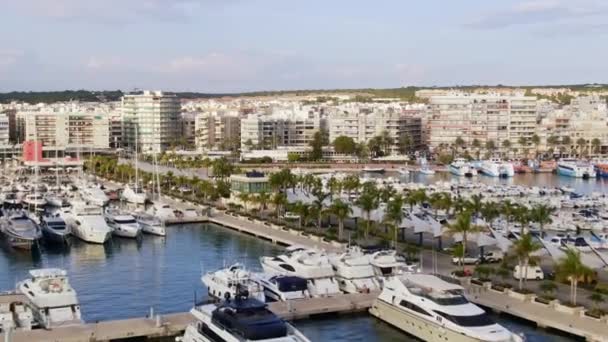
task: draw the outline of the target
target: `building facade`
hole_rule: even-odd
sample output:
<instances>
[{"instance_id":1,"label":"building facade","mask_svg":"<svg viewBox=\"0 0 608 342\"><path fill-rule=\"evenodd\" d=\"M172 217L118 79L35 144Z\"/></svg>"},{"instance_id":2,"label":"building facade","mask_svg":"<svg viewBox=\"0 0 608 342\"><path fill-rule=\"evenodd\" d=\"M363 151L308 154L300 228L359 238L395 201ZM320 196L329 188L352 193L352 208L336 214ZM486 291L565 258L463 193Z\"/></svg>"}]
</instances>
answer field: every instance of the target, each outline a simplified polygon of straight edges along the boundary
<instances>
[{"instance_id":1,"label":"building facade","mask_svg":"<svg viewBox=\"0 0 608 342\"><path fill-rule=\"evenodd\" d=\"M60 149L72 148L89 149L109 149L109 121L107 112L41 112L20 112L17 114L23 121L25 125L25 140L32 141L40 141L44 147Z\"/></svg>"},{"instance_id":2,"label":"building facade","mask_svg":"<svg viewBox=\"0 0 608 342\"><path fill-rule=\"evenodd\" d=\"M8 146L10 143L10 130L9 119L8 115L4 114L0 114L0 146Z\"/></svg>"},{"instance_id":3,"label":"building facade","mask_svg":"<svg viewBox=\"0 0 608 342\"><path fill-rule=\"evenodd\" d=\"M280 146L308 146L312 140L317 131L324 131L326 128L326 122L317 111L316 112L291 114L282 113L270 115L251 114L241 120L241 149L248 150L253 148L266 149L274 149Z\"/></svg>"},{"instance_id":4,"label":"building facade","mask_svg":"<svg viewBox=\"0 0 608 342\"><path fill-rule=\"evenodd\" d=\"M231 114L213 113L208 112L206 113L200 113L196 116L195 123L195 137L197 149L201 151L218 150L235 150L239 148L241 139L241 119L236 115Z\"/></svg>"},{"instance_id":5,"label":"building facade","mask_svg":"<svg viewBox=\"0 0 608 342\"><path fill-rule=\"evenodd\" d=\"M176 142L179 137L180 101L175 95L167 95L160 91L145 91L141 94L131 94L123 96L121 105L122 109L122 134L123 144L126 149L133 151L137 140L138 150L143 153L159 153L163 152Z\"/></svg>"}]
</instances>

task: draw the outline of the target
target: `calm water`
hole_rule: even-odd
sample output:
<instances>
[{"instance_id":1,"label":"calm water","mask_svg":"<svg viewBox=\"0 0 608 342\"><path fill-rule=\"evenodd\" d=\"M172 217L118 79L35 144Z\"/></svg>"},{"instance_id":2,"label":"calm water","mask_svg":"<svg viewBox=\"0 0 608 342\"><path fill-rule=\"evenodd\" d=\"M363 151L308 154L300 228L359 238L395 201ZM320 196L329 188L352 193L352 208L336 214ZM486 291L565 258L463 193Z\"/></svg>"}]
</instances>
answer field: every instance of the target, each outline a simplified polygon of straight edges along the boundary
<instances>
[{"instance_id":1,"label":"calm water","mask_svg":"<svg viewBox=\"0 0 608 342\"><path fill-rule=\"evenodd\" d=\"M511 178L506 178L490 177L483 175L479 175L471 179L454 176L447 172L439 172L434 175L425 175L415 172L413 172L406 176L397 176L404 181L408 181L429 184L441 181L480 182L486 184L520 185L552 188L566 186L573 187L577 193L590 194L593 192L608 193L608 178L601 178L586 180L547 173L531 174L517 174ZM395 174L390 173L390 175L395 176Z\"/></svg>"},{"instance_id":2,"label":"calm water","mask_svg":"<svg viewBox=\"0 0 608 342\"><path fill-rule=\"evenodd\" d=\"M201 271L213 270L231 262L240 261L253 270L262 270L257 259L261 256L278 254L281 249L269 243L210 225L196 225L170 228L166 238L161 238L146 236L141 243L130 240L116 239L104 246L84 244L76 241L69 251L43 250L37 257L0 250L0 291L14 289L16 281L26 278L29 269L40 267L60 267L68 270L73 287L77 290L80 300L85 321L91 321L145 316L151 306L163 313L186 311L192 308L195 292L200 299L205 292L200 279ZM357 315L300 321L296 324L313 341L410 341L414 340L395 329L369 316ZM498 321L519 331L526 331L533 341L568 341L563 338L499 317Z\"/></svg>"}]
</instances>

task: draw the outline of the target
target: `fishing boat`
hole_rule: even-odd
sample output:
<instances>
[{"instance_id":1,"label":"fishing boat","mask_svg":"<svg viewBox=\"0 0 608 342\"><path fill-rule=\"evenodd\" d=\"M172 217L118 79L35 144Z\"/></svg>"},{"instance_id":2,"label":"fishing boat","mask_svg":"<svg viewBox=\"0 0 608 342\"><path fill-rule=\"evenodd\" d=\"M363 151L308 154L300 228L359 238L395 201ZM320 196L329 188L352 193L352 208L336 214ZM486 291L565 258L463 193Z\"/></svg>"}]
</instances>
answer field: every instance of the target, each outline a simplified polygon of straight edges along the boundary
<instances>
[{"instance_id":1,"label":"fishing boat","mask_svg":"<svg viewBox=\"0 0 608 342\"><path fill-rule=\"evenodd\" d=\"M575 159L568 159L564 158L557 162L557 172L559 175L577 178L584 178L582 179L595 178L596 176L596 172L593 166L587 163L581 162Z\"/></svg>"}]
</instances>

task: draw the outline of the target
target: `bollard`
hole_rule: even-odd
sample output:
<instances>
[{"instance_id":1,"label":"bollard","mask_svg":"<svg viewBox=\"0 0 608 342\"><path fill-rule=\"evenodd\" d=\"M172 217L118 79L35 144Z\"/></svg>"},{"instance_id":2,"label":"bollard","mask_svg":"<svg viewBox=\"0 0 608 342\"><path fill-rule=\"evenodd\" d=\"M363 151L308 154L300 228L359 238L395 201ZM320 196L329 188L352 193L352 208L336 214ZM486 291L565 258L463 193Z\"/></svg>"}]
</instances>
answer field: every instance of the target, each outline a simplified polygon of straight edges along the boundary
<instances>
[{"instance_id":1,"label":"bollard","mask_svg":"<svg viewBox=\"0 0 608 342\"><path fill-rule=\"evenodd\" d=\"M159 313L156 317L156 327L159 328L162 326L161 320L161 316Z\"/></svg>"},{"instance_id":2,"label":"bollard","mask_svg":"<svg viewBox=\"0 0 608 342\"><path fill-rule=\"evenodd\" d=\"M11 342L12 327L11 326L7 326L4 332L4 342Z\"/></svg>"}]
</instances>

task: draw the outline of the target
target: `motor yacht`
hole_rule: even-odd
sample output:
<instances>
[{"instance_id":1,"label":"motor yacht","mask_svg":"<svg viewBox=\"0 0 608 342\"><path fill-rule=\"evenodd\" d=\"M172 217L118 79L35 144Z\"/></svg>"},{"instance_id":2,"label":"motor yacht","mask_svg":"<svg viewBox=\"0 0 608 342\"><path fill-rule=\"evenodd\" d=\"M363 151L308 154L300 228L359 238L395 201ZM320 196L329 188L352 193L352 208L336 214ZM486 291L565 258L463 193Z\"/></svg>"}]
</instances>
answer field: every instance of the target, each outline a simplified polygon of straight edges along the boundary
<instances>
[{"instance_id":1,"label":"motor yacht","mask_svg":"<svg viewBox=\"0 0 608 342\"><path fill-rule=\"evenodd\" d=\"M310 296L306 279L294 276L288 276L280 275L268 276L260 273L256 278L258 282L264 289L264 294L267 302L280 301L285 301L299 299L309 298Z\"/></svg>"},{"instance_id":2,"label":"motor yacht","mask_svg":"<svg viewBox=\"0 0 608 342\"><path fill-rule=\"evenodd\" d=\"M64 245L68 243L69 236L71 235L70 229L66 223L64 219L57 215L55 216L50 216L46 215L41 217L40 225L44 239L47 243Z\"/></svg>"},{"instance_id":3,"label":"motor yacht","mask_svg":"<svg viewBox=\"0 0 608 342\"><path fill-rule=\"evenodd\" d=\"M25 210L19 209L15 209L13 210L5 210L2 217L0 220L0 233L9 246L10 247L18 249L29 250L37 246L39 240L42 236L40 228L36 222L31 218Z\"/></svg>"},{"instance_id":4,"label":"motor yacht","mask_svg":"<svg viewBox=\"0 0 608 342\"><path fill-rule=\"evenodd\" d=\"M76 293L69 283L66 270L49 268L47 269L41 269L29 270L30 277L17 285L18 290L28 298L28 305L33 313L35 321L44 329L48 329L84 324L81 317L80 306Z\"/></svg>"},{"instance_id":5,"label":"motor yacht","mask_svg":"<svg viewBox=\"0 0 608 342\"><path fill-rule=\"evenodd\" d=\"M136 221L141 227L143 233L160 236L166 236L166 232L165 225L160 219L152 215L145 213L137 213L135 216Z\"/></svg>"},{"instance_id":6,"label":"motor yacht","mask_svg":"<svg viewBox=\"0 0 608 342\"><path fill-rule=\"evenodd\" d=\"M112 231L113 235L121 237L130 238L137 238L141 236L142 232L142 228L133 216L120 210L117 208L112 208L108 207L104 212L104 217L108 225Z\"/></svg>"},{"instance_id":7,"label":"motor yacht","mask_svg":"<svg viewBox=\"0 0 608 342\"><path fill-rule=\"evenodd\" d=\"M393 276L397 276L409 273L417 272L417 268L416 265L408 264L405 259L394 250L384 250L375 252L369 256L369 262L378 281L381 287L384 286L385 281Z\"/></svg>"},{"instance_id":8,"label":"motor yacht","mask_svg":"<svg viewBox=\"0 0 608 342\"><path fill-rule=\"evenodd\" d=\"M20 207L22 203L22 199L19 197L17 192L13 191L11 191L3 193L2 200L2 207L5 208L16 208Z\"/></svg>"},{"instance_id":9,"label":"motor yacht","mask_svg":"<svg viewBox=\"0 0 608 342\"><path fill-rule=\"evenodd\" d=\"M596 172L594 169L593 165L585 163L580 162L575 159L569 159L563 158L558 161L557 166L557 172L559 175L571 177L588 179L589 178L596 178Z\"/></svg>"},{"instance_id":10,"label":"motor yacht","mask_svg":"<svg viewBox=\"0 0 608 342\"><path fill-rule=\"evenodd\" d=\"M148 196L144 189L140 185L136 184L127 184L121 194L121 198L126 201L130 203L144 205L148 200Z\"/></svg>"},{"instance_id":11,"label":"motor yacht","mask_svg":"<svg viewBox=\"0 0 608 342\"><path fill-rule=\"evenodd\" d=\"M435 173L435 171L433 169L426 165L423 166L422 165L419 171L419 172L424 175L434 175Z\"/></svg>"},{"instance_id":12,"label":"motor yacht","mask_svg":"<svg viewBox=\"0 0 608 342\"><path fill-rule=\"evenodd\" d=\"M108 226L103 215L101 207L87 203L83 201L78 200L73 202L71 207L65 207L61 209L60 214L70 228L73 235L86 242L102 244L111 238L112 232L111 228Z\"/></svg>"},{"instance_id":13,"label":"motor yacht","mask_svg":"<svg viewBox=\"0 0 608 342\"><path fill-rule=\"evenodd\" d=\"M469 163L463 158L456 158L449 166L449 171L454 175L458 176L471 177L477 175L477 170Z\"/></svg>"},{"instance_id":14,"label":"motor yacht","mask_svg":"<svg viewBox=\"0 0 608 342\"><path fill-rule=\"evenodd\" d=\"M83 199L90 203L101 207L106 206L109 202L109 198L102 189L97 186L91 185L82 188L80 192Z\"/></svg>"},{"instance_id":15,"label":"motor yacht","mask_svg":"<svg viewBox=\"0 0 608 342\"><path fill-rule=\"evenodd\" d=\"M296 276L301 277L307 280L309 294L314 297L330 296L336 294L341 293L338 283L335 278L335 273L326 254L319 251L304 248L297 246L291 246L286 249L286 254L273 257L261 257L260 260L264 271L270 274Z\"/></svg>"},{"instance_id":16,"label":"motor yacht","mask_svg":"<svg viewBox=\"0 0 608 342\"><path fill-rule=\"evenodd\" d=\"M513 165L510 163L502 161L500 158L493 158L488 160L482 161L480 167L480 171L485 175L492 177L500 177L504 178L513 177L515 173Z\"/></svg>"},{"instance_id":17,"label":"motor yacht","mask_svg":"<svg viewBox=\"0 0 608 342\"><path fill-rule=\"evenodd\" d=\"M524 341L521 337L498 324L482 309L466 299L464 295L464 290L462 286L447 282L433 275L421 274L409 274L399 277L393 277L387 281L383 290L370 309L371 314L384 321L421 340L436 342L442 341L459 342L489 341L493 342Z\"/></svg>"},{"instance_id":18,"label":"motor yacht","mask_svg":"<svg viewBox=\"0 0 608 342\"><path fill-rule=\"evenodd\" d=\"M250 297L254 298L265 303L264 289L254 278L253 274L245 269L243 265L239 263L235 263L229 267L215 271L209 272L203 275L201 279L203 283L208 289L209 296L221 300L235 298L237 294L237 288L247 291Z\"/></svg>"},{"instance_id":19,"label":"motor yacht","mask_svg":"<svg viewBox=\"0 0 608 342\"><path fill-rule=\"evenodd\" d=\"M397 171L399 174L400 175L404 176L409 175L410 171L406 168L404 167L400 167Z\"/></svg>"},{"instance_id":20,"label":"motor yacht","mask_svg":"<svg viewBox=\"0 0 608 342\"><path fill-rule=\"evenodd\" d=\"M168 204L158 201L157 201L148 209L148 213L155 216L161 220L163 222L176 219L176 216L174 211Z\"/></svg>"},{"instance_id":21,"label":"motor yacht","mask_svg":"<svg viewBox=\"0 0 608 342\"><path fill-rule=\"evenodd\" d=\"M32 194L27 194L23 199L23 203L29 207L32 208L43 208L47 203L46 199L45 198L42 194L38 193L30 193Z\"/></svg>"},{"instance_id":22,"label":"motor yacht","mask_svg":"<svg viewBox=\"0 0 608 342\"><path fill-rule=\"evenodd\" d=\"M350 248L344 253L330 258L330 261L336 274L336 278L338 282L340 290L349 293L367 293L380 290L380 285L375 275L374 270L370 262L369 255L365 254L359 247L355 246Z\"/></svg>"},{"instance_id":23,"label":"motor yacht","mask_svg":"<svg viewBox=\"0 0 608 342\"><path fill-rule=\"evenodd\" d=\"M267 305L255 299L240 295L233 300L228 300L220 304L208 304L194 307L190 312L197 321L187 326L184 336L177 340L183 342L213 342L217 341L234 342L259 341L278 342L310 342L305 336L291 325L278 317L268 309Z\"/></svg>"},{"instance_id":24,"label":"motor yacht","mask_svg":"<svg viewBox=\"0 0 608 342\"><path fill-rule=\"evenodd\" d=\"M45 198L47 204L54 207L61 207L63 202L63 197L56 193L50 192L46 194L44 198Z\"/></svg>"}]
</instances>

